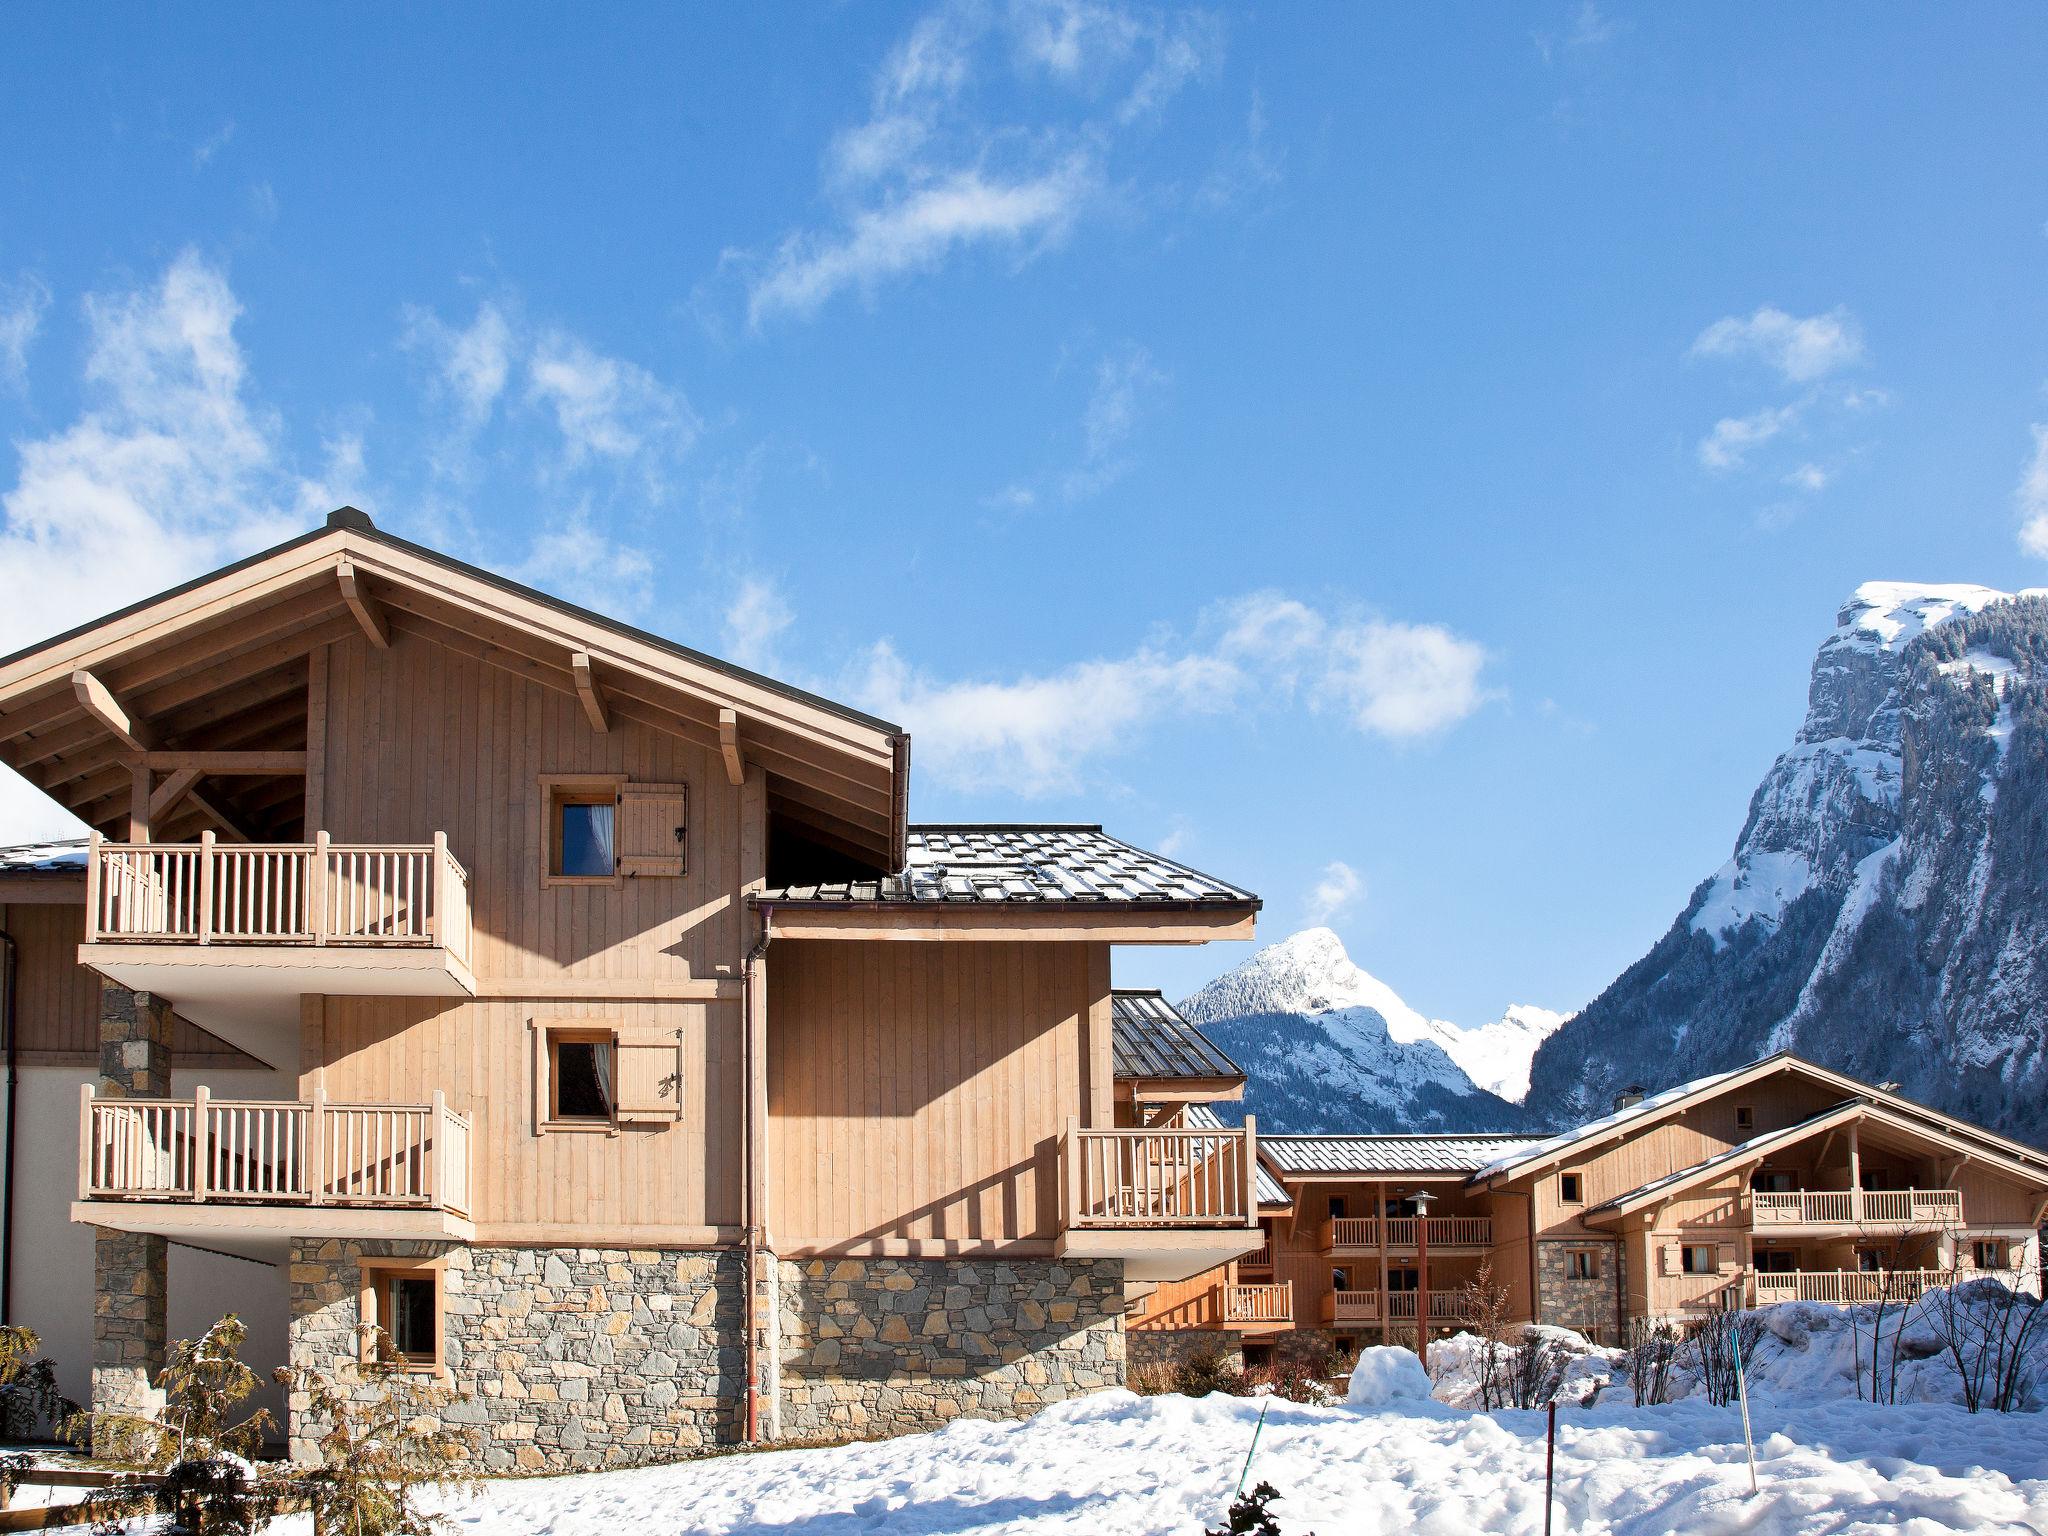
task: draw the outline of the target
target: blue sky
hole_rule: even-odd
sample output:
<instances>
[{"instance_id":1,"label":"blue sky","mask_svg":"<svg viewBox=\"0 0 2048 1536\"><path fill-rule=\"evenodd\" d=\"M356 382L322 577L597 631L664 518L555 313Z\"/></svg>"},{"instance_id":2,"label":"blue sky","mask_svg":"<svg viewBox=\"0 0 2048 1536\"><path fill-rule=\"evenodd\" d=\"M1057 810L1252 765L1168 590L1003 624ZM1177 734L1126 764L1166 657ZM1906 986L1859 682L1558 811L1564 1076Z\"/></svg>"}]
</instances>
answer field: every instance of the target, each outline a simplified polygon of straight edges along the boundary
<instances>
[{"instance_id":1,"label":"blue sky","mask_svg":"<svg viewBox=\"0 0 2048 1536\"><path fill-rule=\"evenodd\" d=\"M1089 819L1259 890L1269 939L1321 917L1419 1009L1475 1024L1514 1000L1576 1008L1644 950L1733 843L1752 787L1799 722L1810 655L1853 587L1870 578L2032 585L2048 580L2048 19L2037 8L1271 7L1210 12L1021 3L795 8L10 7L0 57L0 640L10 648L303 527L346 500L398 531L898 718L915 731L919 819ZM1126 951L1119 979L1192 987L1236 953ZM18 792L3 803L19 832L48 821Z\"/></svg>"}]
</instances>

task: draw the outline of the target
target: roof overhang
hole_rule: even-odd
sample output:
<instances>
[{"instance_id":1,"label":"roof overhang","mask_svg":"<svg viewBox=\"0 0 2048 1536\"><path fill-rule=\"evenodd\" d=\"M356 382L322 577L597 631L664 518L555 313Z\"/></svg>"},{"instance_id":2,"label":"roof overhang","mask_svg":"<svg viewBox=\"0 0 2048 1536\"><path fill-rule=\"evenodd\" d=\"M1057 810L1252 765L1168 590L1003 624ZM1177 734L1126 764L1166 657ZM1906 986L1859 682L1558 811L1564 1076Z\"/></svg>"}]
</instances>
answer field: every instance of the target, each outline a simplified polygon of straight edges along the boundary
<instances>
[{"instance_id":1,"label":"roof overhang","mask_svg":"<svg viewBox=\"0 0 2048 1536\"><path fill-rule=\"evenodd\" d=\"M308 656L338 639L419 634L461 654L577 699L596 727L617 716L688 738L722 759L730 776L760 767L772 809L821 843L890 870L901 867L906 847L908 738L895 726L590 612L378 530L362 514L343 509L319 529L0 661L0 758L90 824L103 825L127 808L134 759L146 747L176 748L185 734L218 748L223 721L246 725L253 746L274 746L290 739L295 707L302 739ZM197 826L200 812L187 804L180 811Z\"/></svg>"},{"instance_id":2,"label":"roof overhang","mask_svg":"<svg viewBox=\"0 0 2048 1536\"><path fill-rule=\"evenodd\" d=\"M0 905L83 904L85 897L85 872L81 868L74 870L0 873Z\"/></svg>"},{"instance_id":3,"label":"roof overhang","mask_svg":"<svg viewBox=\"0 0 2048 1536\"><path fill-rule=\"evenodd\" d=\"M1223 903L995 902L956 905L940 902L831 902L811 903L757 903L768 916L772 937L793 939L971 941L1086 941L1128 944L1193 944L1254 937L1257 907Z\"/></svg>"}]
</instances>

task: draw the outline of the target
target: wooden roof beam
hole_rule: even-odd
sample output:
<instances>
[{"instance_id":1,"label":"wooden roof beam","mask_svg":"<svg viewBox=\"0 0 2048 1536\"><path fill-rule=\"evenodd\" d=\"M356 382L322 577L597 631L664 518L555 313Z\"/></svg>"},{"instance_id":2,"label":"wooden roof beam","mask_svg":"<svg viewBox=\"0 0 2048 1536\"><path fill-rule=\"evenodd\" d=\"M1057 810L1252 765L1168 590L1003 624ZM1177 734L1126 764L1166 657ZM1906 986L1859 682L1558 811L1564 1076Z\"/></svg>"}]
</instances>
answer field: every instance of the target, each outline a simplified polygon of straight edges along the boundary
<instances>
[{"instance_id":1,"label":"wooden roof beam","mask_svg":"<svg viewBox=\"0 0 2048 1536\"><path fill-rule=\"evenodd\" d=\"M336 567L337 578L344 601L353 614L367 639L378 649L388 649L390 645L389 625L380 605L369 595L353 563L344 559Z\"/></svg>"},{"instance_id":2,"label":"wooden roof beam","mask_svg":"<svg viewBox=\"0 0 2048 1536\"><path fill-rule=\"evenodd\" d=\"M610 730L604 695L595 677L592 659L588 652L579 650L571 654L571 670L575 688L591 726L599 734L608 734Z\"/></svg>"},{"instance_id":3,"label":"wooden roof beam","mask_svg":"<svg viewBox=\"0 0 2048 1536\"><path fill-rule=\"evenodd\" d=\"M734 787L743 786L745 779L745 763L738 740L738 719L736 711L730 708L721 707L718 714L718 730L720 749L729 784Z\"/></svg>"},{"instance_id":4,"label":"wooden roof beam","mask_svg":"<svg viewBox=\"0 0 2048 1536\"><path fill-rule=\"evenodd\" d=\"M308 756L304 751L275 750L265 751L202 751L158 750L144 754L144 764L154 770L174 773L184 771L228 777L304 775Z\"/></svg>"},{"instance_id":5,"label":"wooden roof beam","mask_svg":"<svg viewBox=\"0 0 2048 1536\"><path fill-rule=\"evenodd\" d=\"M147 722L132 718L127 710L91 671L80 668L71 673L73 689L81 707L107 731L135 752L147 752L156 745L155 732Z\"/></svg>"},{"instance_id":6,"label":"wooden roof beam","mask_svg":"<svg viewBox=\"0 0 2048 1536\"><path fill-rule=\"evenodd\" d=\"M166 825L169 813L183 801L194 788L202 776L201 771L190 766L173 770L149 797L149 820L153 828Z\"/></svg>"}]
</instances>

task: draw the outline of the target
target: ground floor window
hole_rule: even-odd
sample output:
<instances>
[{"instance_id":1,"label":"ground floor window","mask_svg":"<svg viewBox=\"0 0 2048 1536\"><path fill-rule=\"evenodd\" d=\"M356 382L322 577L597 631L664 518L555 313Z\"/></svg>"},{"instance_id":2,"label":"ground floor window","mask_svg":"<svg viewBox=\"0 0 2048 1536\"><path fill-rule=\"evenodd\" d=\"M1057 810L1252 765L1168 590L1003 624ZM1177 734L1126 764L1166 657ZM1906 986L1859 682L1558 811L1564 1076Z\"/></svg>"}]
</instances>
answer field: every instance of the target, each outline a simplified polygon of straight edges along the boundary
<instances>
[{"instance_id":1,"label":"ground floor window","mask_svg":"<svg viewBox=\"0 0 2048 1536\"><path fill-rule=\"evenodd\" d=\"M1980 1270L1993 1270L2007 1267L2007 1242L2002 1239L1975 1239L1972 1244L1973 1265Z\"/></svg>"},{"instance_id":2,"label":"ground floor window","mask_svg":"<svg viewBox=\"0 0 2048 1536\"><path fill-rule=\"evenodd\" d=\"M442 1307L441 1274L438 1266L394 1263L365 1265L363 1275L362 1314L365 1335L363 1355L364 1362L437 1370L442 1362Z\"/></svg>"},{"instance_id":3,"label":"ground floor window","mask_svg":"<svg viewBox=\"0 0 2048 1536\"><path fill-rule=\"evenodd\" d=\"M1718 1273L1718 1252L1715 1245L1689 1244L1683 1246L1681 1252L1681 1269L1683 1274L1698 1276Z\"/></svg>"},{"instance_id":4,"label":"ground floor window","mask_svg":"<svg viewBox=\"0 0 2048 1536\"><path fill-rule=\"evenodd\" d=\"M1796 1257L1791 1251L1777 1250L1758 1250L1754 1256L1754 1269L1760 1273L1771 1274L1792 1273L1797 1270Z\"/></svg>"},{"instance_id":5,"label":"ground floor window","mask_svg":"<svg viewBox=\"0 0 2048 1536\"><path fill-rule=\"evenodd\" d=\"M1573 1280L1597 1280L1601 1275L1600 1255L1597 1249L1571 1249L1566 1252L1566 1277Z\"/></svg>"}]
</instances>

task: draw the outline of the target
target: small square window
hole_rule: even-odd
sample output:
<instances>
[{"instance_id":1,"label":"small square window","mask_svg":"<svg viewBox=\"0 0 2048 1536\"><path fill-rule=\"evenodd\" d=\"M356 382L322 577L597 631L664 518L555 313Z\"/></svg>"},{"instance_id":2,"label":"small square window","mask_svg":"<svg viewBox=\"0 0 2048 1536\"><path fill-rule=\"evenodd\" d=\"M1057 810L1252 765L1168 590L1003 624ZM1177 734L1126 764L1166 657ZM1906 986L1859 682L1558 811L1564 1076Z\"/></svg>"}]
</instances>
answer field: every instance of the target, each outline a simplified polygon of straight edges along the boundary
<instances>
[{"instance_id":1,"label":"small square window","mask_svg":"<svg viewBox=\"0 0 2048 1536\"><path fill-rule=\"evenodd\" d=\"M615 1116L615 1043L609 1032L577 1031L552 1031L549 1035L549 1118L554 1122L610 1124Z\"/></svg>"},{"instance_id":2,"label":"small square window","mask_svg":"<svg viewBox=\"0 0 2048 1536\"><path fill-rule=\"evenodd\" d=\"M1559 1180L1559 1196L1561 1203L1569 1205L1583 1204L1582 1176L1578 1173L1560 1173Z\"/></svg>"},{"instance_id":3,"label":"small square window","mask_svg":"<svg viewBox=\"0 0 2048 1536\"><path fill-rule=\"evenodd\" d=\"M2006 1268L2006 1243L1999 1239L1979 1239L1972 1242L1972 1254L1974 1267L1980 1270L1995 1270Z\"/></svg>"},{"instance_id":4,"label":"small square window","mask_svg":"<svg viewBox=\"0 0 2048 1536\"><path fill-rule=\"evenodd\" d=\"M1598 1250L1575 1249L1567 1251L1567 1277L1574 1280L1597 1280L1601 1274Z\"/></svg>"},{"instance_id":5,"label":"small square window","mask_svg":"<svg viewBox=\"0 0 2048 1536\"><path fill-rule=\"evenodd\" d=\"M1747 1131L1754 1129L1754 1110L1752 1106L1740 1105L1735 1108L1735 1123L1738 1130Z\"/></svg>"},{"instance_id":6,"label":"small square window","mask_svg":"<svg viewBox=\"0 0 2048 1536\"><path fill-rule=\"evenodd\" d=\"M1687 1244L1681 1249L1682 1273L1695 1276L1712 1275L1718 1272L1718 1251L1714 1245L1703 1245Z\"/></svg>"},{"instance_id":7,"label":"small square window","mask_svg":"<svg viewBox=\"0 0 2048 1536\"><path fill-rule=\"evenodd\" d=\"M416 1369L440 1369L442 1358L442 1295L439 1269L414 1265L364 1266L361 1321L365 1324L364 1363Z\"/></svg>"},{"instance_id":8,"label":"small square window","mask_svg":"<svg viewBox=\"0 0 2048 1536\"><path fill-rule=\"evenodd\" d=\"M543 776L542 781L542 884L612 884L622 876L620 797L625 781L621 776Z\"/></svg>"}]
</instances>

